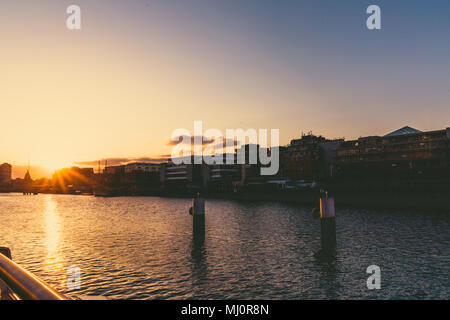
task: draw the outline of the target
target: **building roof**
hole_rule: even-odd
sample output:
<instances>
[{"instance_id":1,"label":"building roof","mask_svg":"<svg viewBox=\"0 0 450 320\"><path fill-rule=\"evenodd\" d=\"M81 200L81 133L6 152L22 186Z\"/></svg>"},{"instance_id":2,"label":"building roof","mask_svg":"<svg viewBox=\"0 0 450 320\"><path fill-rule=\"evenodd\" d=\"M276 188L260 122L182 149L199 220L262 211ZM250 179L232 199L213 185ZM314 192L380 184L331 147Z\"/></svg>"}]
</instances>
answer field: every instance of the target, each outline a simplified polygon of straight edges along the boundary
<instances>
[{"instance_id":1,"label":"building roof","mask_svg":"<svg viewBox=\"0 0 450 320\"><path fill-rule=\"evenodd\" d=\"M385 137L396 136L400 135L404 135L418 133L423 132L421 131L416 129L408 126L405 126L401 128L385 135Z\"/></svg>"}]
</instances>

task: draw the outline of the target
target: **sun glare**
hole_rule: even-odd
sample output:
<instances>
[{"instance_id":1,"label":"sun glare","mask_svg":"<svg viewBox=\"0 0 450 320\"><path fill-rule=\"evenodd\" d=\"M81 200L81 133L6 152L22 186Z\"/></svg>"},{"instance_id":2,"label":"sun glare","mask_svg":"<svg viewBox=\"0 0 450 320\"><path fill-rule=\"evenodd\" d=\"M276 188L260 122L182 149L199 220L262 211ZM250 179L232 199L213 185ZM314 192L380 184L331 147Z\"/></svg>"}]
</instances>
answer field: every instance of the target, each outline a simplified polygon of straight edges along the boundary
<instances>
[{"instance_id":1,"label":"sun glare","mask_svg":"<svg viewBox=\"0 0 450 320\"><path fill-rule=\"evenodd\" d=\"M52 172L53 172L60 169L69 167L73 166L71 163L63 160L59 160L53 159L52 160L44 161L42 166L46 169Z\"/></svg>"}]
</instances>

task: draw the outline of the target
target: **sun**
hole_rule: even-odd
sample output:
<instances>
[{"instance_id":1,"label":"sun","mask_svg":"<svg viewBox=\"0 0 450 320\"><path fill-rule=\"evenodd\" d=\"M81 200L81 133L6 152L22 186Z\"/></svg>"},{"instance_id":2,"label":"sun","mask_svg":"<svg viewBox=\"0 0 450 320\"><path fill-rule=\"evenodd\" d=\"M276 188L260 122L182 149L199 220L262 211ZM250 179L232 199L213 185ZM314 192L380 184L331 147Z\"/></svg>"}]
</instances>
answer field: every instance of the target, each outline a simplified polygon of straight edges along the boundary
<instances>
[{"instance_id":1,"label":"sun","mask_svg":"<svg viewBox=\"0 0 450 320\"><path fill-rule=\"evenodd\" d=\"M63 168L72 167L72 163L61 159L47 159L49 160L45 160L42 162L42 166L46 169L52 172Z\"/></svg>"}]
</instances>

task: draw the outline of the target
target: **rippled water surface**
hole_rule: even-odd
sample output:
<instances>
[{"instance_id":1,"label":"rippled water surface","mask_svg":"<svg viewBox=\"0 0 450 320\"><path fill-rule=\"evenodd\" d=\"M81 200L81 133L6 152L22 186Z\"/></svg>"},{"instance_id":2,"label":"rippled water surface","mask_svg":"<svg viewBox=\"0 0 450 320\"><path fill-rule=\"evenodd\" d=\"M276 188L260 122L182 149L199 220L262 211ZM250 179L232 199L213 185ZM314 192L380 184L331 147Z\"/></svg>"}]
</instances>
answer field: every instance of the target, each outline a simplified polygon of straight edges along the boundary
<instances>
[{"instance_id":1,"label":"rippled water surface","mask_svg":"<svg viewBox=\"0 0 450 320\"><path fill-rule=\"evenodd\" d=\"M8 246L12 249L13 259L63 292L75 295L103 295L111 298L130 299L324 299L369 298L406 298L410 299L449 298L450 222L446 215L407 212L343 209L337 208L337 230L338 254L335 264L318 263L312 254L320 248L320 222L311 218L311 208L292 204L206 200L206 228L204 242L193 241L192 218L187 212L192 202L188 199L174 199L151 197L96 198L88 196L49 195L27 196L12 194L0 194L0 246ZM373 263L381 267L381 290L369 291L366 286L366 268ZM81 289L70 291L66 288L67 268L74 265L81 267Z\"/></svg>"}]
</instances>

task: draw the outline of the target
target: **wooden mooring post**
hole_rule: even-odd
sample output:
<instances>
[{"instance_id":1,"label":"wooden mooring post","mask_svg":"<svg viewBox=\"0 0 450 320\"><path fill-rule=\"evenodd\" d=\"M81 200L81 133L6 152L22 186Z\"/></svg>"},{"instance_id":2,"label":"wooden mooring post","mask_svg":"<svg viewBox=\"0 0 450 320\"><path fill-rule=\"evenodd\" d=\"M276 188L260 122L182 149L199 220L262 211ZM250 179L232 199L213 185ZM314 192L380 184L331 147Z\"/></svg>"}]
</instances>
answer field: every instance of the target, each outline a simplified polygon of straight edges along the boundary
<instances>
[{"instance_id":1,"label":"wooden mooring post","mask_svg":"<svg viewBox=\"0 0 450 320\"><path fill-rule=\"evenodd\" d=\"M205 231L205 201L198 193L197 197L193 198L192 201L192 206L189 211L189 212L193 217L193 229L194 237L198 237L200 238L204 237Z\"/></svg>"},{"instance_id":2,"label":"wooden mooring post","mask_svg":"<svg viewBox=\"0 0 450 320\"><path fill-rule=\"evenodd\" d=\"M318 256L322 258L330 258L335 257L336 253L336 230L335 213L334 198L328 196L328 192L324 192L326 193L320 198L320 210L321 232L321 249L318 253Z\"/></svg>"}]
</instances>

